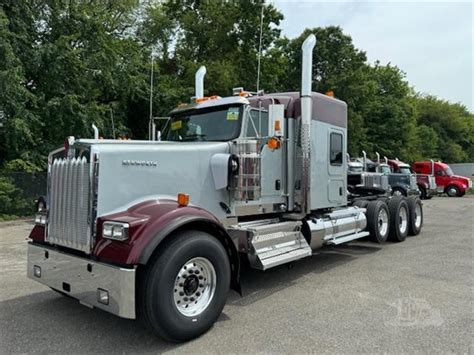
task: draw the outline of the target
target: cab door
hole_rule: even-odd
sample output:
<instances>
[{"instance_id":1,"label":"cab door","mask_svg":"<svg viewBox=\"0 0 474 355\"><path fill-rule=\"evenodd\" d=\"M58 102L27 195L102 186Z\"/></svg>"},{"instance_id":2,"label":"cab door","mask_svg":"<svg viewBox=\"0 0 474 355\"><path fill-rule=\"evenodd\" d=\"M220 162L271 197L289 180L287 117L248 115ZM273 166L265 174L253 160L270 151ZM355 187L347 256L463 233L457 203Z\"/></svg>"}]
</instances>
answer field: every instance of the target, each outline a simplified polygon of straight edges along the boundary
<instances>
[{"instance_id":1,"label":"cab door","mask_svg":"<svg viewBox=\"0 0 474 355\"><path fill-rule=\"evenodd\" d=\"M261 157L261 203L284 203L286 200L284 196L284 190L283 171L284 167L283 160L283 148L271 149L266 145L269 138L269 119L268 110L251 108L248 110L247 119L244 128L244 137L252 139L257 139L259 142Z\"/></svg>"},{"instance_id":2,"label":"cab door","mask_svg":"<svg viewBox=\"0 0 474 355\"><path fill-rule=\"evenodd\" d=\"M436 184L437 184L439 189L443 189L448 185L450 181L450 177L448 176L444 170L439 167L435 167L435 172Z\"/></svg>"},{"instance_id":3,"label":"cab door","mask_svg":"<svg viewBox=\"0 0 474 355\"><path fill-rule=\"evenodd\" d=\"M331 127L328 131L329 136L328 138L329 148L328 146L329 156L327 165L328 173L328 200L332 203L339 205L345 203L346 197L346 168L344 162L344 157L346 156L345 135L345 130Z\"/></svg>"}]
</instances>

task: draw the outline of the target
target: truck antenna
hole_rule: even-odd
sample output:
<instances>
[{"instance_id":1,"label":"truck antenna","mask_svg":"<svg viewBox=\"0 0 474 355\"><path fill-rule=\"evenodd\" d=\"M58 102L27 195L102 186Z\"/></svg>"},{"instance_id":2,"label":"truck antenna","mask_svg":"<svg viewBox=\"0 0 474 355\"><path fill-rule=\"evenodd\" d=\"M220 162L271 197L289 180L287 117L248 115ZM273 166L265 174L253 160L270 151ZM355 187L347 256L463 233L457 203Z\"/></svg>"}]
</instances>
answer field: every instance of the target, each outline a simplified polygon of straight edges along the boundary
<instances>
[{"instance_id":1,"label":"truck antenna","mask_svg":"<svg viewBox=\"0 0 474 355\"><path fill-rule=\"evenodd\" d=\"M115 128L114 119L113 110L111 107L109 108L110 112L112 127L113 139L116 139Z\"/></svg>"},{"instance_id":2,"label":"truck antenna","mask_svg":"<svg viewBox=\"0 0 474 355\"><path fill-rule=\"evenodd\" d=\"M260 71L261 69L261 60L262 40L263 25L264 9L264 2L262 2L261 14L260 19L260 31L259 44L258 59L257 78L257 92L259 92Z\"/></svg>"}]
</instances>

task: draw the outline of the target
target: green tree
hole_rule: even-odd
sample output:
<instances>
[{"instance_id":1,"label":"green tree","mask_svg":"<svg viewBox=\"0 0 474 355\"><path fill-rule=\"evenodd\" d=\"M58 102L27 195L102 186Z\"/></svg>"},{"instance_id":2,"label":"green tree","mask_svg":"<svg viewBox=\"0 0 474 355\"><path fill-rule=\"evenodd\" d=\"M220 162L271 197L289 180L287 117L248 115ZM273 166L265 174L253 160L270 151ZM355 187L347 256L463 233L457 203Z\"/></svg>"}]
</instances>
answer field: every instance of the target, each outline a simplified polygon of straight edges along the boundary
<instances>
[{"instance_id":1,"label":"green tree","mask_svg":"<svg viewBox=\"0 0 474 355\"><path fill-rule=\"evenodd\" d=\"M468 111L465 106L458 104L453 104L443 100L438 99L432 96L418 96L414 98L414 103L416 107L416 117L419 127L426 127L430 129L430 134L424 134L420 135L420 139L423 143L427 140L433 140L433 136L436 136L436 147L427 150L423 150L423 157L428 158L434 157L450 163L465 162L474 162L474 115ZM425 133L427 128L421 128Z\"/></svg>"},{"instance_id":2,"label":"green tree","mask_svg":"<svg viewBox=\"0 0 474 355\"><path fill-rule=\"evenodd\" d=\"M36 159L37 155L35 151L41 143L40 135L42 122L36 111L38 106L36 97L32 91L32 86L28 73L30 68L34 66L34 56L32 48L34 28L32 24L32 8L26 5L21 6L14 2L6 2L0 10L0 110L3 111L4 119L3 126L0 130L0 166L4 161L15 158ZM24 66L22 59L26 61Z\"/></svg>"},{"instance_id":3,"label":"green tree","mask_svg":"<svg viewBox=\"0 0 474 355\"><path fill-rule=\"evenodd\" d=\"M359 155L362 149L367 149L367 130L364 124L363 110L375 90L373 83L367 80L368 72L365 53L354 46L351 37L343 33L340 27L331 26L323 28L306 29L300 36L292 40L280 42L282 51L286 53L289 62L286 74L283 78L286 90L299 91L301 84L301 45L309 34L315 34L317 40L313 56L313 91L324 93L328 91L333 91L336 97L348 103L349 135L349 151L351 155Z\"/></svg>"}]
</instances>

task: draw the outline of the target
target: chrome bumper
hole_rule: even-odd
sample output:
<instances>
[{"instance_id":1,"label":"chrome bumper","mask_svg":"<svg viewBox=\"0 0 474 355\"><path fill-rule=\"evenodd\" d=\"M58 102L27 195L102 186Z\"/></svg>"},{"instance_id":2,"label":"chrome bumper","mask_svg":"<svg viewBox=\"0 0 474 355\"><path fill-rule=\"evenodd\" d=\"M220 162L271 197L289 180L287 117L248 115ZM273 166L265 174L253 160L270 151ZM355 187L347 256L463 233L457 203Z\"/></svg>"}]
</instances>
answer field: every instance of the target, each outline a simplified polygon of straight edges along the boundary
<instances>
[{"instance_id":1,"label":"chrome bumper","mask_svg":"<svg viewBox=\"0 0 474 355\"><path fill-rule=\"evenodd\" d=\"M28 247L28 260L27 273L28 277L45 285L65 293L76 299L87 306L99 308L123 318L135 319L135 269L122 268L70 255L30 243ZM108 293L108 304L98 302L99 289L101 294ZM34 268L37 270L35 275Z\"/></svg>"}]
</instances>

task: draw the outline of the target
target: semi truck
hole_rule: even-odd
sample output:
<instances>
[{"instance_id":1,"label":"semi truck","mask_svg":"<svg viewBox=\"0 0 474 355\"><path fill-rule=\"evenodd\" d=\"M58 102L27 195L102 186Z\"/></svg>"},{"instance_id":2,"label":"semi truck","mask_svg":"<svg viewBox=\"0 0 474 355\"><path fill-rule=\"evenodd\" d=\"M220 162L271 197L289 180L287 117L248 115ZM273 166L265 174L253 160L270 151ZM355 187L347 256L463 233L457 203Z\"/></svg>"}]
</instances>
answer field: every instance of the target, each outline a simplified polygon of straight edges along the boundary
<instances>
[{"instance_id":1,"label":"semi truck","mask_svg":"<svg viewBox=\"0 0 474 355\"><path fill-rule=\"evenodd\" d=\"M394 170L389 160L386 156L382 162L380 158L380 154L376 151L377 160L368 162L367 167L368 171L376 171L385 175L388 179L389 184L391 188L391 194L397 196L404 196L419 195L420 193L417 183L417 179L416 175L411 172L409 168L407 169L402 169ZM365 152L363 152L364 156L365 158Z\"/></svg>"},{"instance_id":2,"label":"semi truck","mask_svg":"<svg viewBox=\"0 0 474 355\"><path fill-rule=\"evenodd\" d=\"M412 169L418 174L430 174L434 176L437 187L439 193L445 193L450 197L460 197L464 196L468 189L472 188L472 180L467 177L455 175L452 171L448 164L443 163L440 161L436 162L432 161L413 162Z\"/></svg>"},{"instance_id":3,"label":"semi truck","mask_svg":"<svg viewBox=\"0 0 474 355\"><path fill-rule=\"evenodd\" d=\"M421 199L431 199L432 197L437 195L437 186L435 178L432 172L435 170L431 169L425 173L415 173L416 180L416 184L419 190ZM408 174L413 175L410 165L402 161L397 158L393 159L388 159L385 157L386 162L390 167L393 174L408 175ZM431 167L435 166L432 160L430 163Z\"/></svg>"},{"instance_id":4,"label":"semi truck","mask_svg":"<svg viewBox=\"0 0 474 355\"><path fill-rule=\"evenodd\" d=\"M369 164L372 163L366 156L364 151L364 159L358 158L351 159L349 154L347 154L347 170L348 192L353 193L358 190L364 189L365 194L372 190L377 194L382 194L391 195L391 187L389 183L388 176L383 172L377 171L374 169L369 169Z\"/></svg>"},{"instance_id":5,"label":"semi truck","mask_svg":"<svg viewBox=\"0 0 474 355\"><path fill-rule=\"evenodd\" d=\"M312 56L316 38L311 34L302 44L302 76L301 91L269 94L252 94L238 88L231 97L204 97L204 69L198 71L196 78L196 94L191 103L180 105L172 112L163 132L152 133L156 140L101 140L96 129L93 139L67 139L64 146L52 152L48 159L48 182L46 206L36 217L28 245L27 277L78 300L84 305L101 309L123 318L143 320L152 331L168 341L179 342L190 340L207 331L222 313L230 289L243 293L240 281L241 266L244 262L254 269L265 270L312 256L314 251L367 237L380 244L389 239L402 242L407 235L419 235L423 224L423 209L420 199L347 192L347 105L340 100L312 91Z\"/></svg>"}]
</instances>

